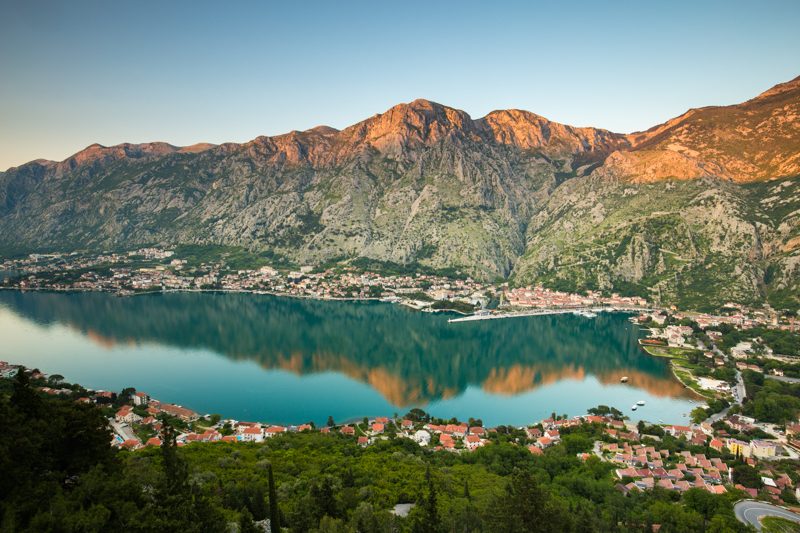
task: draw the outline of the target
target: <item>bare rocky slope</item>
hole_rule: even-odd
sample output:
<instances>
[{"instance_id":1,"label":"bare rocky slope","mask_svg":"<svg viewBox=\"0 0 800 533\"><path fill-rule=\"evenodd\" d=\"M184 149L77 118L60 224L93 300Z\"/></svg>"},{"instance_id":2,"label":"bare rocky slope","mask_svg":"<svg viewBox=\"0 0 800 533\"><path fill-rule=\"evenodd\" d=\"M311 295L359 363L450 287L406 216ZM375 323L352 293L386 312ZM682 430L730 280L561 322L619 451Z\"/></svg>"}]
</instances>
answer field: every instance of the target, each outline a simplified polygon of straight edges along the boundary
<instances>
[{"instance_id":1,"label":"bare rocky slope","mask_svg":"<svg viewBox=\"0 0 800 533\"><path fill-rule=\"evenodd\" d=\"M712 306L731 300L751 303L768 299L780 307L796 308L800 262L800 78L780 85L741 105L697 109L645 132L622 136L602 129L565 126L526 111L502 110L473 121L465 112L424 100L401 104L341 131L326 127L256 139L244 144L203 145L181 148L164 143L90 147L61 162L37 160L0 174L0 246L5 254L72 249L123 249L152 244L190 244L240 246L269 261L320 264L354 260L460 272L486 279L508 278L517 283L541 282L560 288L618 290L691 306Z\"/></svg>"}]
</instances>

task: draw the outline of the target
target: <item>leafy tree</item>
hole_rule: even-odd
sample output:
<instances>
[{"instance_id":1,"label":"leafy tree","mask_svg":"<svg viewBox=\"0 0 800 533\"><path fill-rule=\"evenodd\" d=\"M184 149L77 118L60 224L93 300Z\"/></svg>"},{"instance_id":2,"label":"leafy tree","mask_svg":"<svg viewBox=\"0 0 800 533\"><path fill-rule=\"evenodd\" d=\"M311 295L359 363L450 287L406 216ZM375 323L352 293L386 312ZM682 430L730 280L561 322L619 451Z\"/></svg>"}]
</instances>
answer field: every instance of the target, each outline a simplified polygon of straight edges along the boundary
<instances>
[{"instance_id":1,"label":"leafy tree","mask_svg":"<svg viewBox=\"0 0 800 533\"><path fill-rule=\"evenodd\" d=\"M746 464L742 463L733 467L732 471L733 477L733 481L742 485L748 488L753 488L760 489L762 485L761 477L757 469Z\"/></svg>"},{"instance_id":2,"label":"leafy tree","mask_svg":"<svg viewBox=\"0 0 800 533\"><path fill-rule=\"evenodd\" d=\"M507 484L505 493L494 500L491 507L492 510L489 519L490 530L511 533L545 532L567 530L567 523L563 516L558 513L552 504L549 495L535 479L530 470L526 469L518 469L511 477Z\"/></svg>"}]
</instances>

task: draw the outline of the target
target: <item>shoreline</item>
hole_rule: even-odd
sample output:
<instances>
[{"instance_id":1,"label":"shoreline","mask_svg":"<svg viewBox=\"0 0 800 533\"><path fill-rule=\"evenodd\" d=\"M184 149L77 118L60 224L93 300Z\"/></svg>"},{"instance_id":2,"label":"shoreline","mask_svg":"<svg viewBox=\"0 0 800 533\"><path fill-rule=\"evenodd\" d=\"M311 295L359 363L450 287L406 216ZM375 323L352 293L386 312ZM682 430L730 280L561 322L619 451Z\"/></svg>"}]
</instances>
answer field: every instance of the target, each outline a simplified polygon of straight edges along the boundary
<instances>
[{"instance_id":1,"label":"shoreline","mask_svg":"<svg viewBox=\"0 0 800 533\"><path fill-rule=\"evenodd\" d=\"M31 291L39 292L70 293L99 293L108 294L119 297L133 297L157 294L178 293L230 293L260 295L282 298L292 298L304 300L331 302L347 302L358 303L362 302L375 303L396 304L416 311L433 314L440 313L450 313L461 315L461 318L472 316L455 309L432 309L428 307L420 307L406 301L385 298L359 297L334 297L303 295L260 290L240 289L169 289L138 291L127 292L115 290L76 288L35 287L30 288L8 287L0 287L0 290L24 292Z\"/></svg>"}]
</instances>

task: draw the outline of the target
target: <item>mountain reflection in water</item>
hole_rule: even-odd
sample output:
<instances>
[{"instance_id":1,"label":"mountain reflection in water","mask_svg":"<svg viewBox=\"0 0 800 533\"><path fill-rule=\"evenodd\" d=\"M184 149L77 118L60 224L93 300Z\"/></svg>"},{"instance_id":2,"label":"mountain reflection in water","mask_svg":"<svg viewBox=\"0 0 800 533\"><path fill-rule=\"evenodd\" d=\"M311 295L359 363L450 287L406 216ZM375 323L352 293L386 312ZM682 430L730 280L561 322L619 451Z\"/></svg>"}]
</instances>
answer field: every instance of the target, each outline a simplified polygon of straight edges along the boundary
<instances>
[{"instance_id":1,"label":"mountain reflection in water","mask_svg":"<svg viewBox=\"0 0 800 533\"><path fill-rule=\"evenodd\" d=\"M64 293L0 291L0 305L18 316L41 325L62 325L81 333L84 338L108 351L122 345L143 348L156 346L209 351L234 360L251 360L267 370L281 369L302 376L329 372L343 374L376 390L394 407L422 406L458 397L473 387L491 395L514 396L565 381L581 381L592 378L604 385L618 385L622 375L630 377L630 386L655 397L688 399L687 391L672 377L665 361L647 356L637 346L638 329L628 322L625 314L601 314L595 319L564 315L448 324L446 315L423 314L395 305L370 302L335 302L306 300L237 293L182 293L154 294L123 298L101 293ZM67 375L68 368L46 368L50 371ZM13 359L14 355L0 352L0 356ZM599 398L595 403L613 403Z\"/></svg>"}]
</instances>

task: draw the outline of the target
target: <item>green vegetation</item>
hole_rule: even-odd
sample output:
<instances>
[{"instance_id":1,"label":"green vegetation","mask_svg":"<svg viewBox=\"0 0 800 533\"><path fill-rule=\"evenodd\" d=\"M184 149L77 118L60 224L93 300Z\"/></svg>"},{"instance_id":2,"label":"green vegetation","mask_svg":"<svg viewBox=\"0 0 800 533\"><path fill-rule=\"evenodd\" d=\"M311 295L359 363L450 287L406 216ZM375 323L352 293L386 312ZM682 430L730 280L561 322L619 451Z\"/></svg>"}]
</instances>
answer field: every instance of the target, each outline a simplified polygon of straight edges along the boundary
<instances>
[{"instance_id":1,"label":"green vegetation","mask_svg":"<svg viewBox=\"0 0 800 533\"><path fill-rule=\"evenodd\" d=\"M673 373L676 377L683 385L688 387L698 394L708 399L713 399L717 397L713 392L703 389L699 386L691 370L677 363L675 359L671 363Z\"/></svg>"},{"instance_id":2,"label":"green vegetation","mask_svg":"<svg viewBox=\"0 0 800 533\"><path fill-rule=\"evenodd\" d=\"M3 531L219 531L237 523L240 531L254 531L253 520L271 519L286 531L402 532L491 531L650 531L653 523L669 531L745 531L731 513L735 494L716 496L701 490L689 490L685 495L659 490L625 496L616 489L611 466L592 457L582 462L574 454L588 449L603 429L589 425L563 431L563 442L538 458L512 441L496 437L496 443L469 454L431 452L406 439L390 438L363 449L348 437L308 432L274 437L264 444L226 443L193 444L179 449L174 444L175 431L166 423L162 447L133 452L116 452L109 447L110 435L99 408L64 398L39 395L22 375L8 384L0 396L0 525ZM389 511L396 503L416 503L407 519L393 516Z\"/></svg>"},{"instance_id":3,"label":"green vegetation","mask_svg":"<svg viewBox=\"0 0 800 533\"><path fill-rule=\"evenodd\" d=\"M800 356L800 333L784 330L761 327L752 328L744 330L739 330L728 324L723 324L716 329L722 333L722 338L718 343L720 349L727 351L742 341L758 338L762 339L764 344L773 350L775 354L795 356ZM758 354L758 346L754 346Z\"/></svg>"},{"instance_id":4,"label":"green vegetation","mask_svg":"<svg viewBox=\"0 0 800 533\"><path fill-rule=\"evenodd\" d=\"M797 418L800 411L800 384L787 383L775 380L765 379L763 374L745 369L742 373L748 396L742 406L743 414L764 422L769 422L779 424L784 424Z\"/></svg>"},{"instance_id":5,"label":"green vegetation","mask_svg":"<svg viewBox=\"0 0 800 533\"><path fill-rule=\"evenodd\" d=\"M763 518L761 521L763 533L800 533L800 523L779 517L771 516Z\"/></svg>"},{"instance_id":6,"label":"green vegetation","mask_svg":"<svg viewBox=\"0 0 800 533\"><path fill-rule=\"evenodd\" d=\"M436 300L431 306L432 309L439 310L450 310L465 314L471 313L476 309L473 305L465 302L459 301L454 301Z\"/></svg>"},{"instance_id":7,"label":"green vegetation","mask_svg":"<svg viewBox=\"0 0 800 533\"><path fill-rule=\"evenodd\" d=\"M231 270L245 270L256 269L266 265L276 267L289 267L293 266L283 258L269 251L254 252L238 246L208 245L182 244L174 247L175 258L184 259L189 267L197 267L203 264L213 264L223 262Z\"/></svg>"},{"instance_id":8,"label":"green vegetation","mask_svg":"<svg viewBox=\"0 0 800 533\"><path fill-rule=\"evenodd\" d=\"M347 265L362 271L369 271L379 273L384 275L405 276L414 276L418 274L434 275L447 277L455 279L462 279L468 276L462 269L452 267L438 268L434 268L415 261L403 264L364 257L355 257L346 262Z\"/></svg>"},{"instance_id":9,"label":"green vegetation","mask_svg":"<svg viewBox=\"0 0 800 533\"><path fill-rule=\"evenodd\" d=\"M692 355L703 354L699 349L676 347L641 344L642 348L651 355L659 357L674 358L685 359Z\"/></svg>"}]
</instances>

